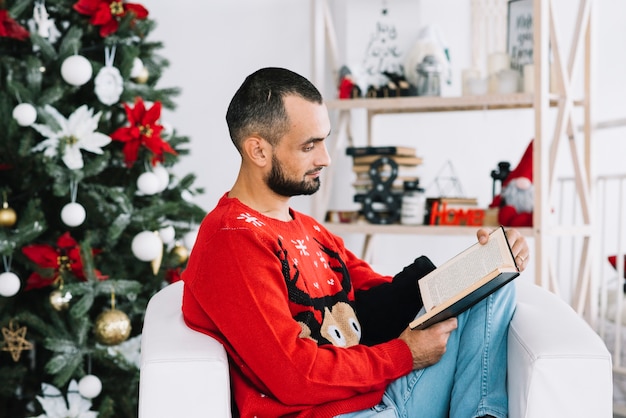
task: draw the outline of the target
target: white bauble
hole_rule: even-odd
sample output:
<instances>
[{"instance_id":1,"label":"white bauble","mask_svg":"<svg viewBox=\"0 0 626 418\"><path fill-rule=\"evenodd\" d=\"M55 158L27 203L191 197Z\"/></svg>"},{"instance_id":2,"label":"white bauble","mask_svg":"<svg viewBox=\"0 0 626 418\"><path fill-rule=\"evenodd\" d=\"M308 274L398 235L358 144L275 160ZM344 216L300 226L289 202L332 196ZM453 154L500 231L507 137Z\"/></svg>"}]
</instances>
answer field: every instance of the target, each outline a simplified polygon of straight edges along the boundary
<instances>
[{"instance_id":1,"label":"white bauble","mask_svg":"<svg viewBox=\"0 0 626 418\"><path fill-rule=\"evenodd\" d=\"M140 71L139 75L138 76L133 78L133 79L136 83L143 84L147 83L147 82L149 78L149 73L148 69L144 66L143 66Z\"/></svg>"},{"instance_id":2,"label":"white bauble","mask_svg":"<svg viewBox=\"0 0 626 418\"><path fill-rule=\"evenodd\" d=\"M169 183L169 173L166 168L161 165L162 164L157 164L157 165L153 167L152 172L158 177L159 181L159 187L158 192L162 192L163 191L168 187Z\"/></svg>"},{"instance_id":3,"label":"white bauble","mask_svg":"<svg viewBox=\"0 0 626 418\"><path fill-rule=\"evenodd\" d=\"M61 76L67 83L76 86L81 86L88 82L91 79L93 70L89 61L84 57L80 55L74 55L65 59L61 67Z\"/></svg>"},{"instance_id":4,"label":"white bauble","mask_svg":"<svg viewBox=\"0 0 626 418\"><path fill-rule=\"evenodd\" d=\"M32 125L36 120L37 116L37 112L35 108L32 104L28 103L21 103L14 108L12 113L12 117L16 120L19 125L24 127Z\"/></svg>"},{"instance_id":5,"label":"white bauble","mask_svg":"<svg viewBox=\"0 0 626 418\"><path fill-rule=\"evenodd\" d=\"M61 212L61 219L67 226L74 227L81 225L85 221L86 217L86 213L85 209L82 205L78 203L73 202L65 205Z\"/></svg>"},{"instance_id":6,"label":"white bauble","mask_svg":"<svg viewBox=\"0 0 626 418\"><path fill-rule=\"evenodd\" d=\"M131 249L136 258L142 261L151 261L156 259L162 254L163 248L163 244L158 234L150 231L142 231L133 238L131 245Z\"/></svg>"},{"instance_id":7,"label":"white bauble","mask_svg":"<svg viewBox=\"0 0 626 418\"><path fill-rule=\"evenodd\" d=\"M188 248L190 252L192 250L197 238L198 232L197 230L192 230L185 234L183 238L183 242L186 248Z\"/></svg>"},{"instance_id":8,"label":"white bauble","mask_svg":"<svg viewBox=\"0 0 626 418\"><path fill-rule=\"evenodd\" d=\"M137 182L138 191L145 195L152 195L160 191L161 184L158 176L152 172L144 172L138 177Z\"/></svg>"},{"instance_id":9,"label":"white bauble","mask_svg":"<svg viewBox=\"0 0 626 418\"><path fill-rule=\"evenodd\" d=\"M130 77L132 78L136 78L141 76L144 68L144 65L141 59L137 57L136 56L133 60L132 69L131 67Z\"/></svg>"},{"instance_id":10,"label":"white bauble","mask_svg":"<svg viewBox=\"0 0 626 418\"><path fill-rule=\"evenodd\" d=\"M98 73L94 81L96 95L102 104L112 105L118 102L120 97L123 92L123 79L118 69L112 66L104 66Z\"/></svg>"},{"instance_id":11,"label":"white bauble","mask_svg":"<svg viewBox=\"0 0 626 418\"><path fill-rule=\"evenodd\" d=\"M7 297L11 297L18 293L21 286L21 282L19 278L16 274L8 271L0 274L0 296Z\"/></svg>"},{"instance_id":12,"label":"white bauble","mask_svg":"<svg viewBox=\"0 0 626 418\"><path fill-rule=\"evenodd\" d=\"M100 394L102 389L102 385L101 381L97 376L89 374L80 379L78 386L78 390L80 395L88 399L92 399L96 397Z\"/></svg>"},{"instance_id":13,"label":"white bauble","mask_svg":"<svg viewBox=\"0 0 626 418\"><path fill-rule=\"evenodd\" d=\"M170 244L174 242L175 238L175 229L173 226L169 225L169 226L164 227L159 230L159 235L164 243L166 244Z\"/></svg>"},{"instance_id":14,"label":"white bauble","mask_svg":"<svg viewBox=\"0 0 626 418\"><path fill-rule=\"evenodd\" d=\"M183 190L181 193L181 198L187 202L192 203L193 203L194 199L194 195L190 192L187 190Z\"/></svg>"}]
</instances>

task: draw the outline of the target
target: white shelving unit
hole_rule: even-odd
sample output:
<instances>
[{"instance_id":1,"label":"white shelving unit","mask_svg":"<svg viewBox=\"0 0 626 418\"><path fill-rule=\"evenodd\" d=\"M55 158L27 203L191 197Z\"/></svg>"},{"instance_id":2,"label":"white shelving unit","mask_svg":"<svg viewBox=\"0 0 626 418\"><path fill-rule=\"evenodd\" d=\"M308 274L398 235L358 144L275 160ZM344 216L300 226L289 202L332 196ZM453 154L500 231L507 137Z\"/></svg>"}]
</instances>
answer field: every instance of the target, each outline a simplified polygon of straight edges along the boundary
<instances>
[{"instance_id":1,"label":"white shelving unit","mask_svg":"<svg viewBox=\"0 0 626 418\"><path fill-rule=\"evenodd\" d=\"M575 294L570 302L577 311L588 318L596 318L595 292L591 284L592 246L591 158L592 116L592 12L593 0L580 0L574 32L567 60L561 45L558 16L554 12L554 0L534 0L533 24L534 36L534 94L491 95L452 97L404 97L379 99L369 98L327 101L328 110L336 112L337 120L333 136L329 141L331 155L339 155L351 141L350 128L352 110L363 109L367 112L367 144L375 143L375 138L371 138L371 121L374 116L389 113L467 111L481 111L493 109L534 109L533 173L535 192L533 228L522 228L523 233L534 240L535 279L537 283L559 294L560 290L556 263L551 255L557 238L570 237L580 240L578 260L575 275ZM331 56L330 66L336 74L340 64L333 19L328 0L312 0L313 32L313 66L314 82L319 86L326 85L324 75L329 72L325 57ZM562 153L571 161L576 181L576 194L583 220L575 224L559 224L554 213L555 205L556 160ZM365 233L365 248L375 234L456 235L476 232L474 227L380 225L358 223L354 224L326 224L336 234ZM329 184L333 181L327 181L322 191L316 196L314 214L324 217L330 196ZM555 94L549 94L550 53L556 76ZM575 97L574 88L575 82L582 82L582 93ZM575 121L574 108L582 108L582 120ZM549 118L549 108L556 112L556 122ZM331 165L327 175L332 178L333 170ZM562 148L570 149L567 154Z\"/></svg>"}]
</instances>

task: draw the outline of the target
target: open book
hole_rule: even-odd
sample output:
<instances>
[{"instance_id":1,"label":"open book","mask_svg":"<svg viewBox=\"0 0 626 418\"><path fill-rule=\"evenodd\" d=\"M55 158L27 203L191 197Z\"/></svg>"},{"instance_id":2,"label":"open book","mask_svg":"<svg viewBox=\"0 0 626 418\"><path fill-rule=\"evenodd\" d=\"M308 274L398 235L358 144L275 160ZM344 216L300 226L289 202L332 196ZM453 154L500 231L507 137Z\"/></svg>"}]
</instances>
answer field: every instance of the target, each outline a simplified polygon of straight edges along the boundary
<instances>
[{"instance_id":1,"label":"open book","mask_svg":"<svg viewBox=\"0 0 626 418\"><path fill-rule=\"evenodd\" d=\"M505 234L504 228L500 227L492 232L488 242L484 244L476 243L443 264L419 280L419 286L426 313L418 317L409 324L412 329L424 329L436 323L458 315L477 303L519 275L519 270L516 264Z\"/></svg>"}]
</instances>

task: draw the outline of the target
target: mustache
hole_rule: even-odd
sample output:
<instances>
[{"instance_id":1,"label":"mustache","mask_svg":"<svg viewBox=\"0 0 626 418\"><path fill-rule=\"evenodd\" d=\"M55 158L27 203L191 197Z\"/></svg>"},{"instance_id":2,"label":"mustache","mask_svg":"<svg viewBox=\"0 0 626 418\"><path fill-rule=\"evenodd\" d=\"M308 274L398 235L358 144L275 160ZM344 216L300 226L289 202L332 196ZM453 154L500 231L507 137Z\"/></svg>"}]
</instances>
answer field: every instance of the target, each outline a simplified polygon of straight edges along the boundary
<instances>
[{"instance_id":1,"label":"mustache","mask_svg":"<svg viewBox=\"0 0 626 418\"><path fill-rule=\"evenodd\" d=\"M305 173L307 175L314 174L318 173L322 171L324 167L317 167L317 168L310 170Z\"/></svg>"}]
</instances>

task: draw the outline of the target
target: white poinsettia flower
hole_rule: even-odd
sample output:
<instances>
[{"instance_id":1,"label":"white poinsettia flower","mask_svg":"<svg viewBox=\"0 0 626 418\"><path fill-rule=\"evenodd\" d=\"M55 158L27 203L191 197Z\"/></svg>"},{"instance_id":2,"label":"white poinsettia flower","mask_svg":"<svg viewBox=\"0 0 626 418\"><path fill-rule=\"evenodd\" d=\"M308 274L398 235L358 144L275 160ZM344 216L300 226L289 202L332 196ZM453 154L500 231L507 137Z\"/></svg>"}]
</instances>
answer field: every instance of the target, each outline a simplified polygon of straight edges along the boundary
<instances>
[{"instance_id":1,"label":"white poinsettia flower","mask_svg":"<svg viewBox=\"0 0 626 418\"><path fill-rule=\"evenodd\" d=\"M37 124L30 125L47 139L32 148L32 152L43 151L46 157L55 157L62 151L62 160L69 169L79 169L83 167L83 161L81 149L97 154L103 154L102 148L111 142L111 138L107 135L95 131L102 112L93 115L93 110L84 105L75 110L67 119L52 106L47 105L43 108L54 118L60 127L57 132L47 125Z\"/></svg>"},{"instance_id":2,"label":"white poinsettia flower","mask_svg":"<svg viewBox=\"0 0 626 418\"><path fill-rule=\"evenodd\" d=\"M128 363L133 365L139 370L141 357L140 353L141 341L141 334L137 336L129 339L115 346L111 346L107 348L107 352L109 356L113 357L120 356Z\"/></svg>"},{"instance_id":3,"label":"white poinsettia flower","mask_svg":"<svg viewBox=\"0 0 626 418\"><path fill-rule=\"evenodd\" d=\"M67 403L63 397L61 391L52 385L46 383L42 383L42 392L43 396L37 396L37 399L46 413L35 418L97 418L98 412L90 410L92 404L90 400L82 397L78 391L78 385L75 380L72 380L68 388Z\"/></svg>"}]
</instances>

